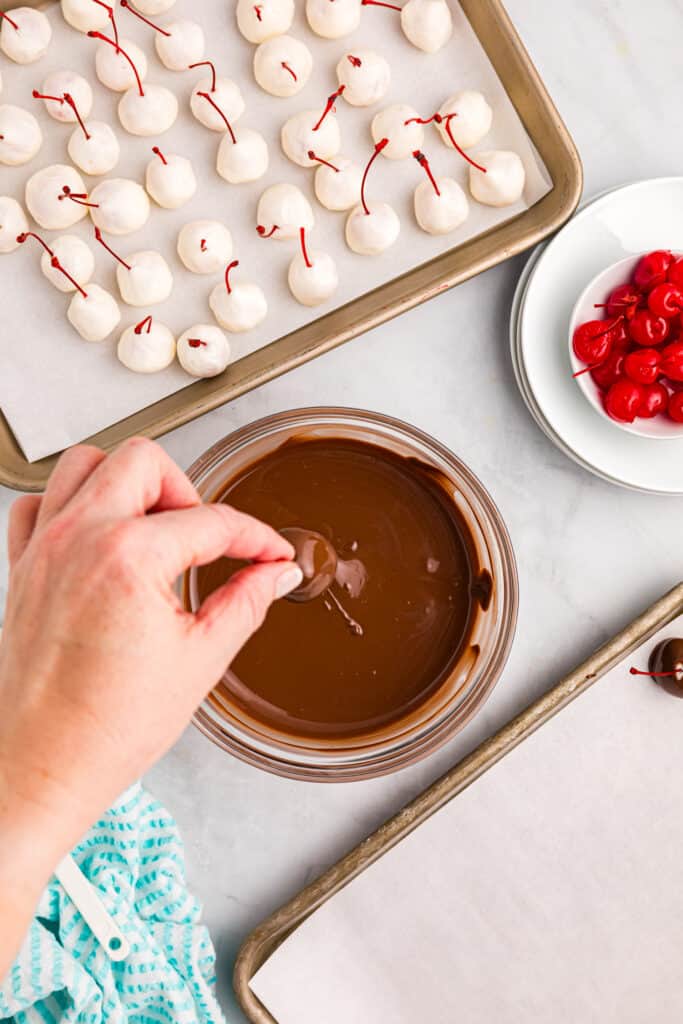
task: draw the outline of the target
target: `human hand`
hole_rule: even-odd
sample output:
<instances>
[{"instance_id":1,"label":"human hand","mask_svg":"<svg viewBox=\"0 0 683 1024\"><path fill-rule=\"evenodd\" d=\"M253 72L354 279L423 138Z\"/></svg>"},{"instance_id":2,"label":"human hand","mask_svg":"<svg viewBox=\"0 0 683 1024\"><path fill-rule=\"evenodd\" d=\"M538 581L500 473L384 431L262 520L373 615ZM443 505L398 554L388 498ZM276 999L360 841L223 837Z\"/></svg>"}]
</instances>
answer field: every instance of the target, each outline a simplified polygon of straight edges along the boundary
<instances>
[{"instance_id":1,"label":"human hand","mask_svg":"<svg viewBox=\"0 0 683 1024\"><path fill-rule=\"evenodd\" d=\"M32 874L48 874L102 810L171 746L245 641L260 625L271 603L302 582L290 545L271 528L222 504L202 505L193 485L156 443L134 438L110 456L84 445L67 451L54 470L44 496L23 496L12 506L9 531L10 582L0 654L0 832L6 845L24 850L28 859L41 858ZM190 566L207 563L224 554L254 562L207 599L195 615L185 611L173 590L174 580Z\"/></svg>"}]
</instances>

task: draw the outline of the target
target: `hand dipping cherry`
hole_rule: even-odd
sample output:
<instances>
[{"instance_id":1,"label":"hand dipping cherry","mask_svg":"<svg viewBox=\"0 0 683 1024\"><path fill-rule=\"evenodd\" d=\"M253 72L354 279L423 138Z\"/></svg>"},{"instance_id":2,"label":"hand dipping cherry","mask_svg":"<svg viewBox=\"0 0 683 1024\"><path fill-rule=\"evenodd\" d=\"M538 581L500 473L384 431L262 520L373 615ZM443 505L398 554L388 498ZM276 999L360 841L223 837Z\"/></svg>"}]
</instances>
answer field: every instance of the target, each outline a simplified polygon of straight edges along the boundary
<instances>
[{"instance_id":1,"label":"hand dipping cherry","mask_svg":"<svg viewBox=\"0 0 683 1024\"><path fill-rule=\"evenodd\" d=\"M286 599L295 602L307 602L319 597L333 582L336 574L338 558L335 549L327 539L318 532L295 527L281 529L280 533L295 548L295 561L304 574L304 580L295 590L288 594Z\"/></svg>"}]
</instances>

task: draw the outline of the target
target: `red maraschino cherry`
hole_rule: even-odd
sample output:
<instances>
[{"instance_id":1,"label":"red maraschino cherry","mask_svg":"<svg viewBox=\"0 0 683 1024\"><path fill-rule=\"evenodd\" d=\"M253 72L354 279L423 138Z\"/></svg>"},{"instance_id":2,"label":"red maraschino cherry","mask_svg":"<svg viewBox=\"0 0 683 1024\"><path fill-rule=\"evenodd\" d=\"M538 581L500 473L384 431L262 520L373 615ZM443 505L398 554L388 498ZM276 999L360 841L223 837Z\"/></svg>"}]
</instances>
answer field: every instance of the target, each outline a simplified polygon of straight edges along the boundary
<instances>
[{"instance_id":1,"label":"red maraschino cherry","mask_svg":"<svg viewBox=\"0 0 683 1024\"><path fill-rule=\"evenodd\" d=\"M634 316L639 304L642 300L642 294L631 284L625 284L617 286L613 289L605 303L596 303L594 308L604 308L608 316L613 317L621 315L625 316L629 320Z\"/></svg>"},{"instance_id":2,"label":"red maraschino cherry","mask_svg":"<svg viewBox=\"0 0 683 1024\"><path fill-rule=\"evenodd\" d=\"M670 322L664 317L655 315L648 309L638 309L628 324L628 332L632 340L638 345L650 347L659 345L666 340L670 332Z\"/></svg>"},{"instance_id":3,"label":"red maraschino cherry","mask_svg":"<svg viewBox=\"0 0 683 1024\"><path fill-rule=\"evenodd\" d=\"M669 391L660 383L658 382L643 386L643 396L637 410L637 416L644 418L653 418L666 410L669 402Z\"/></svg>"},{"instance_id":4,"label":"red maraschino cherry","mask_svg":"<svg viewBox=\"0 0 683 1024\"><path fill-rule=\"evenodd\" d=\"M678 257L673 259L667 271L667 280L683 290L683 256Z\"/></svg>"},{"instance_id":5,"label":"red maraschino cherry","mask_svg":"<svg viewBox=\"0 0 683 1024\"><path fill-rule=\"evenodd\" d=\"M612 346L612 338L611 333L615 324L609 321L593 320L579 325L574 331L573 340L574 353L579 360L592 366L603 362L610 353Z\"/></svg>"},{"instance_id":6,"label":"red maraschino cherry","mask_svg":"<svg viewBox=\"0 0 683 1024\"><path fill-rule=\"evenodd\" d=\"M660 366L662 375L674 381L683 382L683 342L677 341L666 346L661 352L661 362Z\"/></svg>"},{"instance_id":7,"label":"red maraschino cherry","mask_svg":"<svg viewBox=\"0 0 683 1024\"><path fill-rule=\"evenodd\" d=\"M619 379L624 375L624 361L627 355L622 351L617 351L613 350L602 363L597 366L589 367L592 379L601 390L606 390Z\"/></svg>"},{"instance_id":8,"label":"red maraschino cherry","mask_svg":"<svg viewBox=\"0 0 683 1024\"><path fill-rule=\"evenodd\" d=\"M665 250L658 250L649 253L641 258L637 265L633 275L633 282L643 291L649 292L653 288L667 280L667 273L673 260L672 252Z\"/></svg>"},{"instance_id":9,"label":"red maraschino cherry","mask_svg":"<svg viewBox=\"0 0 683 1024\"><path fill-rule=\"evenodd\" d=\"M624 372L628 378L638 384L647 385L655 383L659 375L661 360L661 353L656 348L641 348L626 354L624 362Z\"/></svg>"},{"instance_id":10,"label":"red maraschino cherry","mask_svg":"<svg viewBox=\"0 0 683 1024\"><path fill-rule=\"evenodd\" d=\"M683 423L683 391L677 391L670 395L667 409L669 417L676 423Z\"/></svg>"},{"instance_id":11,"label":"red maraschino cherry","mask_svg":"<svg viewBox=\"0 0 683 1024\"><path fill-rule=\"evenodd\" d=\"M655 315L670 319L680 314L683 310L683 289L670 282L664 282L653 287L648 296L648 307Z\"/></svg>"},{"instance_id":12,"label":"red maraschino cherry","mask_svg":"<svg viewBox=\"0 0 683 1024\"><path fill-rule=\"evenodd\" d=\"M632 423L638 413L638 409L643 399L643 387L628 379L622 378L614 383L608 390L604 399L605 408L609 416L618 421Z\"/></svg>"}]
</instances>

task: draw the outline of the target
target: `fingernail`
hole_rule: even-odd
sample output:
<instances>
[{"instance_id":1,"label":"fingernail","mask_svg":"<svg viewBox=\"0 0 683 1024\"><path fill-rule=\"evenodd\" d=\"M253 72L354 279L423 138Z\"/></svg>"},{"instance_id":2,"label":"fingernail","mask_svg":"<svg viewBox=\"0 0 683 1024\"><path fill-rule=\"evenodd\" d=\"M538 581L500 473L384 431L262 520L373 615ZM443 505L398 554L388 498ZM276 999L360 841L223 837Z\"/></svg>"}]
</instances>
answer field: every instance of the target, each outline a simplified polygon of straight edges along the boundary
<instances>
[{"instance_id":1,"label":"fingernail","mask_svg":"<svg viewBox=\"0 0 683 1024\"><path fill-rule=\"evenodd\" d=\"M275 599L283 598L297 588L303 581L303 571L296 565L287 568L276 581L275 590Z\"/></svg>"}]
</instances>

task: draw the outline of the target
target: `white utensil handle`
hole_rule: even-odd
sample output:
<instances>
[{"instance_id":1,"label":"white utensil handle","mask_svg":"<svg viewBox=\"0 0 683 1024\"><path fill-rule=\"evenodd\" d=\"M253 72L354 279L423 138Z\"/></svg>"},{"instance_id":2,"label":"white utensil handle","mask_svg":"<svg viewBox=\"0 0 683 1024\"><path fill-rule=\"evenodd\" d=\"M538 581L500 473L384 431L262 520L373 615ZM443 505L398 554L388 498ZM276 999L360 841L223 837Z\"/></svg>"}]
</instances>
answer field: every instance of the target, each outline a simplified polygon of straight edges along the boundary
<instances>
[{"instance_id":1,"label":"white utensil handle","mask_svg":"<svg viewBox=\"0 0 683 1024\"><path fill-rule=\"evenodd\" d=\"M71 856L69 855L60 864L54 873L111 960L117 962L125 959L130 951L128 941L106 909L95 889L87 879Z\"/></svg>"}]
</instances>

